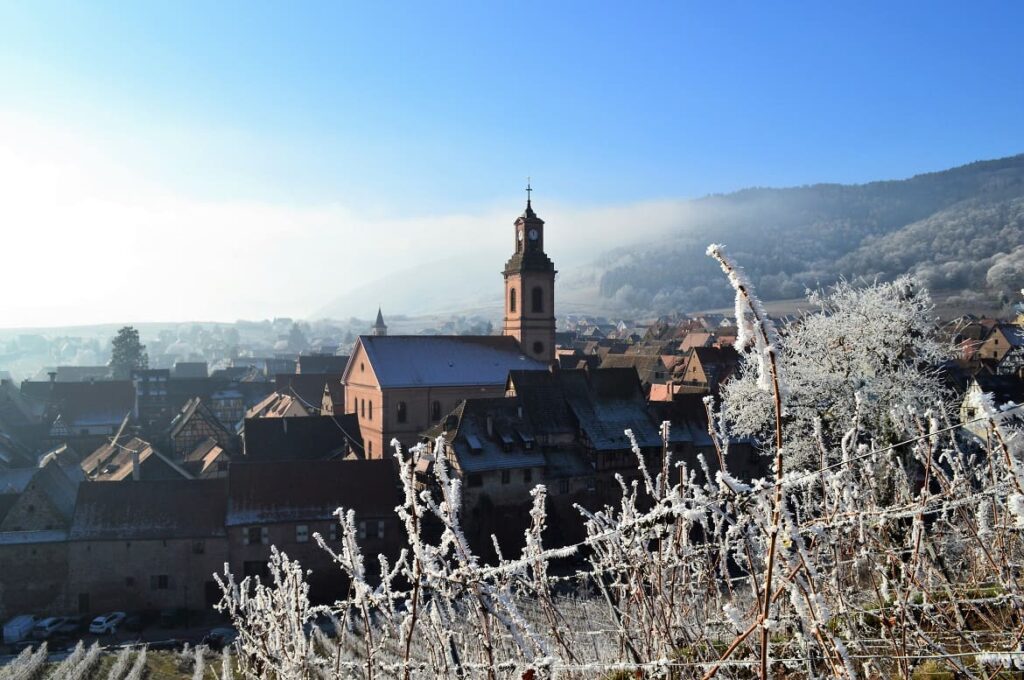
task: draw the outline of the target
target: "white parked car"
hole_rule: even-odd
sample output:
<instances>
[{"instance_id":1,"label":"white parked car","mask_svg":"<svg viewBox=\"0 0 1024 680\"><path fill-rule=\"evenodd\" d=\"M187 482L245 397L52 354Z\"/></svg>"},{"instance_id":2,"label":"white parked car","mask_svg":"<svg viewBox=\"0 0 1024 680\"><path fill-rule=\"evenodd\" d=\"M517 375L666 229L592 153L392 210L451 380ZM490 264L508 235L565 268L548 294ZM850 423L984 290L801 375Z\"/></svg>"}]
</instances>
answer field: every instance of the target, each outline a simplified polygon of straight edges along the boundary
<instances>
[{"instance_id":1,"label":"white parked car","mask_svg":"<svg viewBox=\"0 0 1024 680\"><path fill-rule=\"evenodd\" d=\"M96 635L113 634L126 617L126 612L117 611L98 616L92 621L89 628L89 632Z\"/></svg>"},{"instance_id":2,"label":"white parked car","mask_svg":"<svg viewBox=\"0 0 1024 680\"><path fill-rule=\"evenodd\" d=\"M40 640L45 640L50 638L67 620L63 617L49 617L41 620L36 623L33 628L32 633L33 638Z\"/></svg>"}]
</instances>

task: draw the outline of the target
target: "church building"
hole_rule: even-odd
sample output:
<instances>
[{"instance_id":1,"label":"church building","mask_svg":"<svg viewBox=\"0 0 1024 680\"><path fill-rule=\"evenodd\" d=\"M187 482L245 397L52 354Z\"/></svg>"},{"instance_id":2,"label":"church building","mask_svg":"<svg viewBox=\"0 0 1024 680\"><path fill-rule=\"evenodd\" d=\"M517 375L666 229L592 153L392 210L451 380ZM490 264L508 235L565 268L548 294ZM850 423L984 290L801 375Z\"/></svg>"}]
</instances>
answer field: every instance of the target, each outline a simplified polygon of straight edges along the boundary
<instances>
[{"instance_id":1,"label":"church building","mask_svg":"<svg viewBox=\"0 0 1024 680\"><path fill-rule=\"evenodd\" d=\"M359 336L341 380L345 387L345 411L357 415L366 458L380 458L390 455L392 438L408 447L418 442L420 433L437 423L463 399L503 397L509 371L548 370L555 357L554 265L544 251L544 222L534 213L529 196L525 211L514 222L514 251L504 268L504 322L501 336L413 336L389 335L380 309L371 334Z\"/></svg>"}]
</instances>

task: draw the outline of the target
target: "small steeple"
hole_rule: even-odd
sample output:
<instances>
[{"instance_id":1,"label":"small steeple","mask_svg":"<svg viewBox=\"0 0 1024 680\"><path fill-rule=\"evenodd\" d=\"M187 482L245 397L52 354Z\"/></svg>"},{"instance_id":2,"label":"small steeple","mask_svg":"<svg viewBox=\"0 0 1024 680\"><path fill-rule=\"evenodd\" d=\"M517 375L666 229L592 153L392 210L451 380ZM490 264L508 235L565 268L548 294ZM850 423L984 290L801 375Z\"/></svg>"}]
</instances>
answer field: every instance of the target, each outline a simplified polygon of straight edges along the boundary
<instances>
[{"instance_id":1,"label":"small steeple","mask_svg":"<svg viewBox=\"0 0 1024 680\"><path fill-rule=\"evenodd\" d=\"M379 306L377 317L372 329L372 336L387 336L387 327L383 318L381 309Z\"/></svg>"},{"instance_id":2,"label":"small steeple","mask_svg":"<svg viewBox=\"0 0 1024 680\"><path fill-rule=\"evenodd\" d=\"M526 189L527 195L527 204L526 208L524 212L524 217L537 217L533 210L531 202L532 198L532 191L531 180L528 176L528 181Z\"/></svg>"}]
</instances>

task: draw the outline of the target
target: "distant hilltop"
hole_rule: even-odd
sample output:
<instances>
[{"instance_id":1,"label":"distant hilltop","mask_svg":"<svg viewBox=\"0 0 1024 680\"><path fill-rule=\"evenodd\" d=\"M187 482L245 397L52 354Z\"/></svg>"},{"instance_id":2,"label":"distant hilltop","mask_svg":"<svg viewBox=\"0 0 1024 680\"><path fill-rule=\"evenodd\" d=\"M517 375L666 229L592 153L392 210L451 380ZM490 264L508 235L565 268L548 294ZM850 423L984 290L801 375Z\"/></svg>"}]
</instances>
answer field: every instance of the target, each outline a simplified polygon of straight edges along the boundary
<instances>
[{"instance_id":1,"label":"distant hilltop","mask_svg":"<svg viewBox=\"0 0 1024 680\"><path fill-rule=\"evenodd\" d=\"M992 308L1019 299L1017 292L1024 284L1024 154L903 179L855 185L821 184L790 188L753 188L678 203L678 216L673 226L658 236L639 240L632 234L653 232L636 223L622 224L620 235L602 254L583 266L562 266L557 283L560 316L569 313L620 315L637 318L731 306L732 293L714 262L703 254L709 242L722 242L751 277L764 301L801 299L806 290L828 285L842 278L888 279L904 273L917 274L949 307ZM493 285L494 265L488 258L460 258L431 267L428 277L421 271L397 272L329 302L315 316L338 318L369 314L378 302L392 312L413 315L447 314L480 315L496 321L500 315L500 291ZM571 229L587 238L581 224L559 224L559 228ZM569 254L553 251L553 256L563 260Z\"/></svg>"}]
</instances>

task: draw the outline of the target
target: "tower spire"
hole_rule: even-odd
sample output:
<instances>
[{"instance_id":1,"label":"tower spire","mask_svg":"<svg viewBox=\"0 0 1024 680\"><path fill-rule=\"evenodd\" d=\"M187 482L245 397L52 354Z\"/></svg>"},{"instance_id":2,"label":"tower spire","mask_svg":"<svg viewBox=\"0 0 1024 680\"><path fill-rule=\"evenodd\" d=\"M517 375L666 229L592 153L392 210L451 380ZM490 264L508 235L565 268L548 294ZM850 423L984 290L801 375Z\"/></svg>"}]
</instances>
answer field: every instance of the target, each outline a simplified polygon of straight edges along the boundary
<instances>
[{"instance_id":1,"label":"tower spire","mask_svg":"<svg viewBox=\"0 0 1024 680\"><path fill-rule=\"evenodd\" d=\"M531 183L531 179L528 175L528 183L526 189L528 195L527 208L531 208L531 201L532 195L531 197L532 190Z\"/></svg>"},{"instance_id":2,"label":"tower spire","mask_svg":"<svg viewBox=\"0 0 1024 680\"><path fill-rule=\"evenodd\" d=\"M372 335L377 336L387 336L387 327L384 321L381 308L379 306L378 312L374 326L372 328Z\"/></svg>"}]
</instances>

